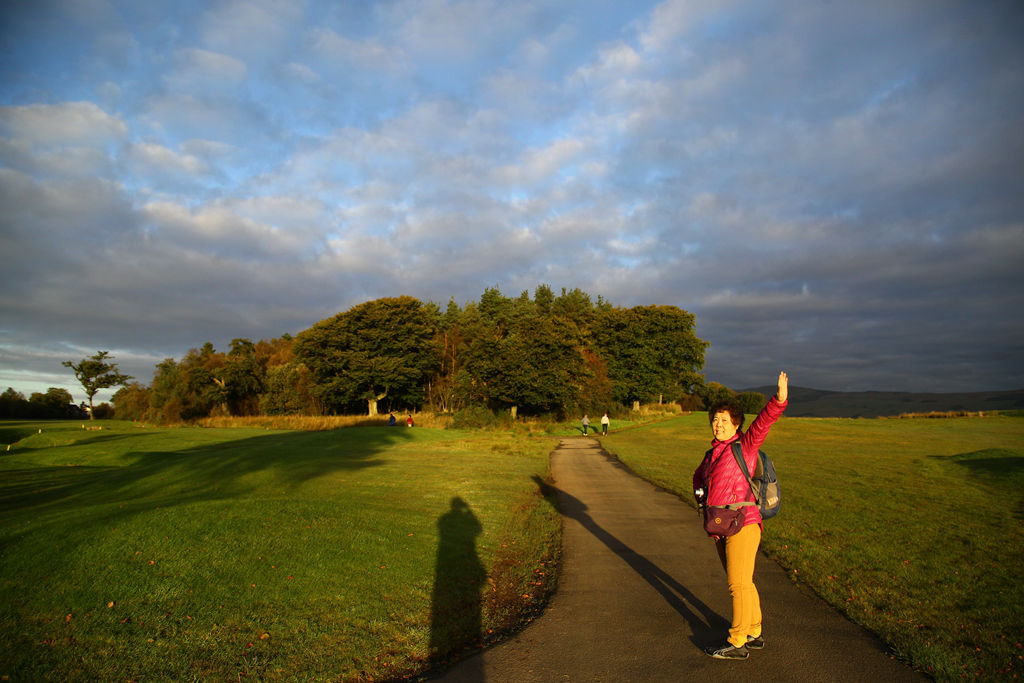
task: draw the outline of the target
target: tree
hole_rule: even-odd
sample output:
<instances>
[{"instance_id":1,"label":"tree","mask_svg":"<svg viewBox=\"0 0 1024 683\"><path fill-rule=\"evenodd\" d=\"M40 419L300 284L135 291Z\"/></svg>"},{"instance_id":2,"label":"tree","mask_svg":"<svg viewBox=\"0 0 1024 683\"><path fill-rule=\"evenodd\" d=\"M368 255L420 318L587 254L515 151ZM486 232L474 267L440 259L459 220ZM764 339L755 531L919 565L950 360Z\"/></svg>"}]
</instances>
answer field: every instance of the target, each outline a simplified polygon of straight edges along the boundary
<instances>
[{"instance_id":1,"label":"tree","mask_svg":"<svg viewBox=\"0 0 1024 683\"><path fill-rule=\"evenodd\" d=\"M70 392L63 388L51 387L44 393L36 392L31 395L29 401L29 417L40 419L61 419L78 418L83 416L84 411L73 403L73 398Z\"/></svg>"},{"instance_id":2,"label":"tree","mask_svg":"<svg viewBox=\"0 0 1024 683\"><path fill-rule=\"evenodd\" d=\"M602 356L607 359L609 374L615 385L615 399L620 402L633 404L635 410L641 401L658 398L673 401L690 392L703 383L699 370L704 366L704 351L708 344L696 336L693 315L674 306L643 306L628 309L614 308L599 308L595 325L595 339Z\"/></svg>"},{"instance_id":3,"label":"tree","mask_svg":"<svg viewBox=\"0 0 1024 683\"><path fill-rule=\"evenodd\" d=\"M177 364L173 358L167 358L157 364L149 394L149 409L147 413L152 419L162 422L174 423L180 421L182 412L184 388L181 383L181 374Z\"/></svg>"},{"instance_id":4,"label":"tree","mask_svg":"<svg viewBox=\"0 0 1024 683\"><path fill-rule=\"evenodd\" d=\"M386 398L390 404L402 407L417 407L423 403L423 387L439 366L440 358L436 335L438 324L436 313L411 296L394 297L366 302L313 326L298 335L295 347L296 358L308 368L313 378L312 394L332 413L351 411L361 404L371 416L376 415L378 403Z\"/></svg>"},{"instance_id":5,"label":"tree","mask_svg":"<svg viewBox=\"0 0 1024 683\"><path fill-rule=\"evenodd\" d=\"M460 386L465 396L510 411L514 418L521 407L524 412L535 414L556 410L562 410L578 401L580 393L580 378L584 373L579 330L575 323L560 315L544 315L541 307L524 295L513 301L504 297L494 288L486 291L478 307L467 307L465 318L467 342L464 356L465 364L460 377Z\"/></svg>"},{"instance_id":6,"label":"tree","mask_svg":"<svg viewBox=\"0 0 1024 683\"><path fill-rule=\"evenodd\" d=\"M77 379L84 389L88 399L90 419L94 419L93 410L93 398L99 390L114 386L126 384L133 377L119 373L116 363L107 362L113 359L107 351L98 351L96 354L77 363L70 361L65 361L61 364L72 369Z\"/></svg>"},{"instance_id":7,"label":"tree","mask_svg":"<svg viewBox=\"0 0 1024 683\"><path fill-rule=\"evenodd\" d=\"M131 420L135 421L144 419L150 404L150 390L137 382L133 382L124 386L115 393L111 399L114 406L114 416L118 419Z\"/></svg>"},{"instance_id":8,"label":"tree","mask_svg":"<svg viewBox=\"0 0 1024 683\"><path fill-rule=\"evenodd\" d=\"M0 395L0 419L15 418L22 418L28 416L28 401L22 393L18 392L9 386L6 391Z\"/></svg>"},{"instance_id":9,"label":"tree","mask_svg":"<svg viewBox=\"0 0 1024 683\"><path fill-rule=\"evenodd\" d=\"M735 401L736 396L736 392L726 386L713 381L706 384L703 391L704 410L710 410L717 404L730 401Z\"/></svg>"},{"instance_id":10,"label":"tree","mask_svg":"<svg viewBox=\"0 0 1024 683\"><path fill-rule=\"evenodd\" d=\"M256 345L247 339L237 338L232 340L220 380L225 391L228 408L232 415L252 415L258 412L260 394L263 392L266 373L265 359L260 359Z\"/></svg>"},{"instance_id":11,"label":"tree","mask_svg":"<svg viewBox=\"0 0 1024 683\"><path fill-rule=\"evenodd\" d=\"M312 380L308 368L301 362L293 361L285 364L275 365L268 368L265 383L266 392L261 395L259 404L261 413L267 415L312 415L323 414L317 401L310 392Z\"/></svg>"},{"instance_id":12,"label":"tree","mask_svg":"<svg viewBox=\"0 0 1024 683\"><path fill-rule=\"evenodd\" d=\"M736 396L736 402L745 414L749 414L754 415L758 414L765 405L767 401L765 395L758 392L749 391L741 393Z\"/></svg>"},{"instance_id":13,"label":"tree","mask_svg":"<svg viewBox=\"0 0 1024 683\"><path fill-rule=\"evenodd\" d=\"M465 339L462 332L462 312L454 300L450 300L443 315L438 309L439 326L435 341L440 354L440 363L437 372L428 384L428 401L434 409L440 412L454 412L459 406L456 380L463 364L461 352L465 345Z\"/></svg>"}]
</instances>

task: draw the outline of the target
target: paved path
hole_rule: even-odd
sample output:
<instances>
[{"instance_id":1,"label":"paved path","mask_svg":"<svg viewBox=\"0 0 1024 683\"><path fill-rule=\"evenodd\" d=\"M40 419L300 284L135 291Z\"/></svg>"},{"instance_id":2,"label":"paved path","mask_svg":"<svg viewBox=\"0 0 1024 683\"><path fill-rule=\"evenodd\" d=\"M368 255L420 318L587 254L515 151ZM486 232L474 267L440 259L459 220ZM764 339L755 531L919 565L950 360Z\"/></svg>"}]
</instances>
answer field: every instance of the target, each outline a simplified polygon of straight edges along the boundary
<instances>
[{"instance_id":1,"label":"paved path","mask_svg":"<svg viewBox=\"0 0 1024 683\"><path fill-rule=\"evenodd\" d=\"M596 439L564 439L551 457L552 474L564 520L562 565L557 591L543 614L514 637L461 662L436 678L450 683L476 682L515 683L669 681L707 680L725 683L732 681L927 681L905 665L890 659L881 643L872 635L844 618L821 600L793 583L776 563L760 555L755 576L763 604L766 647L743 662L715 660L703 654L702 647L724 640L732 610L725 577L711 540L704 534L695 511L676 497L629 473L618 461L604 453Z\"/></svg>"}]
</instances>

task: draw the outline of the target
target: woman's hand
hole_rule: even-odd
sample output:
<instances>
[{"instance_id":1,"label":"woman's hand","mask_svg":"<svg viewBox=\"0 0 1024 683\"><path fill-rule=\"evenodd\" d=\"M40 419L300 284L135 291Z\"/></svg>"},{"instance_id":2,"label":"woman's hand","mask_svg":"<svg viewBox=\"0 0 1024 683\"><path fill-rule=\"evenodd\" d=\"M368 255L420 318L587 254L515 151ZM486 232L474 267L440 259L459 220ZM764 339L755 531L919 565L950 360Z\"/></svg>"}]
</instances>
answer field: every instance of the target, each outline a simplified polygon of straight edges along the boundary
<instances>
[{"instance_id":1,"label":"woman's hand","mask_svg":"<svg viewBox=\"0 0 1024 683\"><path fill-rule=\"evenodd\" d=\"M777 400L781 403L785 403L788 399L788 376L785 371L781 371L778 378L778 383Z\"/></svg>"}]
</instances>

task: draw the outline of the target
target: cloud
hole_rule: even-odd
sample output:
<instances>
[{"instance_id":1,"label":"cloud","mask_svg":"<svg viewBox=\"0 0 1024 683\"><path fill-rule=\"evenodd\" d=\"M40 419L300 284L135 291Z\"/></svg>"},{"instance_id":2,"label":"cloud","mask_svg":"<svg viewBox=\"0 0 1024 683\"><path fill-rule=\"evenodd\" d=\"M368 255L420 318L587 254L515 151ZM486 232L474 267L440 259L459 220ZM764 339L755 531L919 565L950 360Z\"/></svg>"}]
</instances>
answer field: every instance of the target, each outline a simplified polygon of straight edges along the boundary
<instances>
[{"instance_id":1,"label":"cloud","mask_svg":"<svg viewBox=\"0 0 1024 683\"><path fill-rule=\"evenodd\" d=\"M71 349L116 348L139 359L180 355L190 346L293 332L369 298L409 293L427 300L469 302L494 284L513 295L542 283L581 289L619 305L673 304L695 312L699 334L710 341L707 376L737 388L762 384L784 363L796 383L829 389L1012 388L1023 383L1020 322L1024 162L1024 53L1018 44L1023 15L1006 2L967 10L950 3L785 4L604 1L323 3L223 2L190 16L158 2L125 12L106 4L89 13L56 5L12 13L0 111L0 286L0 374L43 363L25 349L45 349L55 363Z\"/></svg>"},{"instance_id":2,"label":"cloud","mask_svg":"<svg viewBox=\"0 0 1024 683\"><path fill-rule=\"evenodd\" d=\"M194 92L199 94L212 91L217 92L234 89L244 84L248 71L246 64L237 58L201 49L191 48L177 51L176 60L177 64L175 70L169 73L165 79L168 89L178 93Z\"/></svg>"},{"instance_id":3,"label":"cloud","mask_svg":"<svg viewBox=\"0 0 1024 683\"><path fill-rule=\"evenodd\" d=\"M208 172L208 168L199 157L188 154L180 154L160 145L151 143L138 143L129 146L123 156L124 161L132 166L131 171L135 176L158 175L177 175L204 174Z\"/></svg>"},{"instance_id":4,"label":"cloud","mask_svg":"<svg viewBox=\"0 0 1024 683\"><path fill-rule=\"evenodd\" d=\"M69 102L55 105L36 104L0 107L0 132L4 137L17 140L27 144L46 147L61 146L95 146L117 143L126 137L128 130L126 124L118 118L110 115L91 102Z\"/></svg>"},{"instance_id":5,"label":"cloud","mask_svg":"<svg viewBox=\"0 0 1024 683\"><path fill-rule=\"evenodd\" d=\"M302 0L231 0L215 4L204 12L199 22L203 44L209 48L248 60L261 61L283 53L292 40L306 14L306 2Z\"/></svg>"}]
</instances>

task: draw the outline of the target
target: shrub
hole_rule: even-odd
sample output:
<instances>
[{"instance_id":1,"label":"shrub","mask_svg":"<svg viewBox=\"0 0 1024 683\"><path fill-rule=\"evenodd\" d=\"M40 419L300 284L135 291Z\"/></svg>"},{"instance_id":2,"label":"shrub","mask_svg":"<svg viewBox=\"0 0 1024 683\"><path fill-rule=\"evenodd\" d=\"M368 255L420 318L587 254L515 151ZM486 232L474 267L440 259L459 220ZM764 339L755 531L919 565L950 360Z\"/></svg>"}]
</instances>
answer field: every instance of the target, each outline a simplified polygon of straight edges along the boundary
<instances>
[{"instance_id":1,"label":"shrub","mask_svg":"<svg viewBox=\"0 0 1024 683\"><path fill-rule=\"evenodd\" d=\"M470 406L454 413L451 425L454 429L493 428L509 426L510 417L500 417L486 407L480 406Z\"/></svg>"}]
</instances>

